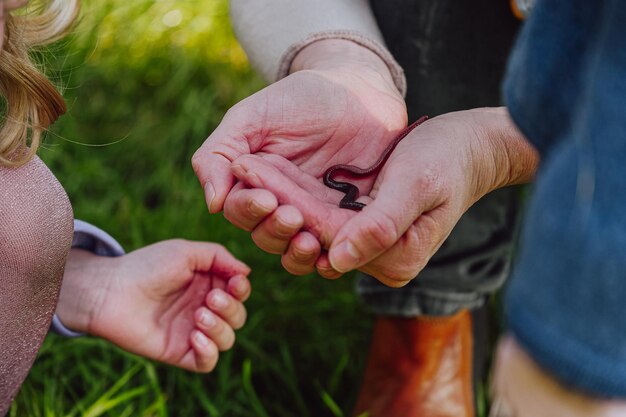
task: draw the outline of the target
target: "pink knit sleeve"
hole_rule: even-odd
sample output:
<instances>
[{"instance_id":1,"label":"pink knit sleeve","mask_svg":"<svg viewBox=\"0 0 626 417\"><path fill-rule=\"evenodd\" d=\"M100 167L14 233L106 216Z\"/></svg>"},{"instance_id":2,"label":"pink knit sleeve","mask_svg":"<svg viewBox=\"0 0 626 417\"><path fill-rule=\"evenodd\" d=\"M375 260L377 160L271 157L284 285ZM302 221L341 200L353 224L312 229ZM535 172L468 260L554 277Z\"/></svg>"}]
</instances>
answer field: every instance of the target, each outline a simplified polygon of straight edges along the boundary
<instances>
[{"instance_id":1,"label":"pink knit sleeve","mask_svg":"<svg viewBox=\"0 0 626 417\"><path fill-rule=\"evenodd\" d=\"M17 168L0 167L0 416L5 414L32 364L47 332L56 305L65 263L71 244L73 227L71 206L63 188L41 160L35 158L24 166Z\"/></svg>"},{"instance_id":2,"label":"pink knit sleeve","mask_svg":"<svg viewBox=\"0 0 626 417\"><path fill-rule=\"evenodd\" d=\"M72 248L77 248L89 251L99 256L115 257L124 255L125 252L122 246L110 235L101 229L84 221L78 220L74 220L74 231L72 243ZM51 330L65 337L81 337L85 333L77 332L65 326L58 316L55 314L52 319Z\"/></svg>"}]
</instances>

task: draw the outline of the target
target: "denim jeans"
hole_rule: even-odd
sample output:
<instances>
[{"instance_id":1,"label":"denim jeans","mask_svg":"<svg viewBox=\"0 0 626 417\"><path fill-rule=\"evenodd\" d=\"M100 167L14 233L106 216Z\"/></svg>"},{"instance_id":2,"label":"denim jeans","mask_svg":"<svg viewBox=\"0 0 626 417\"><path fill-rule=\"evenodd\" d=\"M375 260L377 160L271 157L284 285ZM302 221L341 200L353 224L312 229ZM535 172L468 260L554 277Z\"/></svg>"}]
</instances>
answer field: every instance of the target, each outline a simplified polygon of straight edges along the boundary
<instances>
[{"instance_id":1,"label":"denim jeans","mask_svg":"<svg viewBox=\"0 0 626 417\"><path fill-rule=\"evenodd\" d=\"M501 104L500 86L505 70L506 60L519 24L512 14L507 1L499 0L449 1L445 0L370 0L371 5L388 47L405 71L408 83L407 103L410 121L426 113L431 117L453 111ZM517 221L519 191L513 187L496 191L476 203L461 219L447 240L418 277L405 287L398 289L387 288L372 277L363 277L357 284L357 289L366 303L375 313L408 317L422 315L449 315L463 308L476 308L483 304L485 297L501 286L509 272L511 245Z\"/></svg>"},{"instance_id":2,"label":"denim jeans","mask_svg":"<svg viewBox=\"0 0 626 417\"><path fill-rule=\"evenodd\" d=\"M519 254L505 298L507 322L517 340L539 364L566 384L592 394L613 397L626 397L626 67L626 4L623 0L571 1L538 0L521 34L510 61L505 88L505 99L515 122L541 154L542 161L524 223Z\"/></svg>"}]
</instances>

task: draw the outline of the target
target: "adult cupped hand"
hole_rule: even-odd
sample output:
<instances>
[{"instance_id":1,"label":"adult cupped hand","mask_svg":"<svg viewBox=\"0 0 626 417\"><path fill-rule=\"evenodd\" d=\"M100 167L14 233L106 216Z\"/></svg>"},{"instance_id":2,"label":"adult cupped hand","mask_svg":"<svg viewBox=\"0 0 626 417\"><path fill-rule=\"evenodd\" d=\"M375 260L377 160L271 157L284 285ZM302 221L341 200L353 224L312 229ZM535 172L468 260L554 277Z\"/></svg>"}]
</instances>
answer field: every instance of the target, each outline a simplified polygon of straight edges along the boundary
<instances>
[{"instance_id":1,"label":"adult cupped hand","mask_svg":"<svg viewBox=\"0 0 626 417\"><path fill-rule=\"evenodd\" d=\"M310 264L316 260L320 251L319 241L308 232L300 232L303 220L300 212L291 206L280 204L273 193L263 189L250 189L237 182L231 170L231 162L244 155L277 156L288 161L309 177L320 179L327 168L338 163L348 163L369 166L406 125L407 119L405 104L393 81L386 65L376 54L349 41L327 40L314 43L299 54L294 64L299 67L296 72L244 100L229 110L218 127L195 154L191 162L204 190L209 210L214 213L224 210L225 217L235 225L252 232L252 237L260 248L272 253L287 253L283 259L289 264L300 265L304 259ZM371 189L374 178L361 181L359 185L364 193Z\"/></svg>"},{"instance_id":2,"label":"adult cupped hand","mask_svg":"<svg viewBox=\"0 0 626 417\"><path fill-rule=\"evenodd\" d=\"M478 199L495 188L529 180L536 164L536 154L514 127L504 108L494 109L480 109L447 114L430 120L414 130L399 144L375 179L373 186L358 200L368 205L360 212L337 208L343 193L326 188L316 176L308 174L286 159L276 155L246 155L233 160L232 172L249 186L272 192L282 206L294 207L301 214L303 221L302 229L314 236L327 251L314 260L308 258L294 264L292 259L283 265L292 273L307 272L316 266L322 276L333 277L356 268L375 277L385 284L394 287L403 286L417 275L447 237L462 214Z\"/></svg>"}]
</instances>

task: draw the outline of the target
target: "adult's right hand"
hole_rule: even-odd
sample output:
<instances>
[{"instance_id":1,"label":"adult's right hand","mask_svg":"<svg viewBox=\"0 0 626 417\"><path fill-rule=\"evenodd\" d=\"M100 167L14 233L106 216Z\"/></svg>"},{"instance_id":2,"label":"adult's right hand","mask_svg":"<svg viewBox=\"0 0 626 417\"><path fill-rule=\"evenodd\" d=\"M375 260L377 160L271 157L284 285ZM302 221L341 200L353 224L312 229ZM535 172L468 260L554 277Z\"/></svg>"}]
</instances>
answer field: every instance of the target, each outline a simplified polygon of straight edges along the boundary
<instances>
[{"instance_id":1,"label":"adult's right hand","mask_svg":"<svg viewBox=\"0 0 626 417\"><path fill-rule=\"evenodd\" d=\"M369 166L406 125L407 117L405 104L393 81L387 66L376 54L350 41L340 40L322 40L308 46L298 54L292 65L292 74L242 101L229 110L218 127L198 150L191 161L204 190L209 211L215 213L224 210L225 217L235 225L249 231L259 247L271 253L290 252L288 256L317 258L320 252L318 240L306 232L297 233L304 222L301 213L288 205L280 205L273 193L262 189L249 189L238 183L231 172L231 162L241 156L250 154L279 156L291 162L306 174L321 181L322 175L330 166L340 163ZM373 184L373 179L367 179L358 183L361 193L367 195Z\"/></svg>"}]
</instances>

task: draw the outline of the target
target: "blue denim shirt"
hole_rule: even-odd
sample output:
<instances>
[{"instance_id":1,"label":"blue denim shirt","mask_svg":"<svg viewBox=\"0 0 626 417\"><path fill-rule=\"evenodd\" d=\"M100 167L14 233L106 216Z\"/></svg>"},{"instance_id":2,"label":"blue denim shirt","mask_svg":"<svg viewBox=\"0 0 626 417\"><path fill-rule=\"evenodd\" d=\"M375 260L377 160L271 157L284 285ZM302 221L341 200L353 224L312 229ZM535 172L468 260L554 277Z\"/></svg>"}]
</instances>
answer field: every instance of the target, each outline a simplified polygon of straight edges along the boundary
<instances>
[{"instance_id":1,"label":"blue denim shirt","mask_svg":"<svg viewBox=\"0 0 626 417\"><path fill-rule=\"evenodd\" d=\"M612 397L626 397L626 0L538 0L521 33L511 57L504 87L505 100L517 125L541 153L542 161L526 216L518 257L505 299L506 314L509 327L518 340L538 363L566 384L593 394Z\"/></svg>"}]
</instances>

